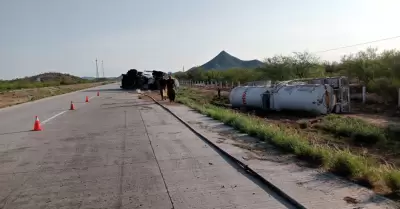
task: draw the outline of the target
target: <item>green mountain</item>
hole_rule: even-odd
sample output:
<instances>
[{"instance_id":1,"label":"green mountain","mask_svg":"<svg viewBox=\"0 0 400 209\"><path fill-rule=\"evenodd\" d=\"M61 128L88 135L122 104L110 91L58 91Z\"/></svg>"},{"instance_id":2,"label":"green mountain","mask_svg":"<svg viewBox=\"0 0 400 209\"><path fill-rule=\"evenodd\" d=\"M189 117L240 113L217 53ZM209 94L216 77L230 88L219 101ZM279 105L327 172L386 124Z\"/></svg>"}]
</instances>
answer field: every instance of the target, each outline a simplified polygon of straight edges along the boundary
<instances>
[{"instance_id":1,"label":"green mountain","mask_svg":"<svg viewBox=\"0 0 400 209\"><path fill-rule=\"evenodd\" d=\"M249 60L247 61L241 60L231 55L225 51L222 51L215 57L206 63L200 66L201 69L206 70L226 70L234 68L254 68L261 67L264 63L258 60Z\"/></svg>"}]
</instances>

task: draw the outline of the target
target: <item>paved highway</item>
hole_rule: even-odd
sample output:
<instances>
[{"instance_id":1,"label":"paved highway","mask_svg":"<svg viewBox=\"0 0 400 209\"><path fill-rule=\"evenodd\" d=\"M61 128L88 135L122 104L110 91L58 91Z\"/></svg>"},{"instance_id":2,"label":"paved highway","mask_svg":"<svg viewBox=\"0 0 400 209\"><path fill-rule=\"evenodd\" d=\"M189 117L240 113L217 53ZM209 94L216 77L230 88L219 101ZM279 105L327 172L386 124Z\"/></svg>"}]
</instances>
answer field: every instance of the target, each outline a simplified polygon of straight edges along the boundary
<instances>
[{"instance_id":1,"label":"paved highway","mask_svg":"<svg viewBox=\"0 0 400 209\"><path fill-rule=\"evenodd\" d=\"M135 208L174 209L249 208L253 209L264 208L291 208L283 200L275 196L248 175L238 170L168 113L155 104L138 99L136 95L120 91L117 84L112 84L0 110L0 208L30 209L43 208L117 208ZM28 131L32 128L36 114L43 123L43 131L37 132ZM76 104L76 110L68 111L71 100ZM91 97L90 103L84 104L85 96ZM100 91L100 97L96 96L96 91Z\"/></svg>"}]
</instances>

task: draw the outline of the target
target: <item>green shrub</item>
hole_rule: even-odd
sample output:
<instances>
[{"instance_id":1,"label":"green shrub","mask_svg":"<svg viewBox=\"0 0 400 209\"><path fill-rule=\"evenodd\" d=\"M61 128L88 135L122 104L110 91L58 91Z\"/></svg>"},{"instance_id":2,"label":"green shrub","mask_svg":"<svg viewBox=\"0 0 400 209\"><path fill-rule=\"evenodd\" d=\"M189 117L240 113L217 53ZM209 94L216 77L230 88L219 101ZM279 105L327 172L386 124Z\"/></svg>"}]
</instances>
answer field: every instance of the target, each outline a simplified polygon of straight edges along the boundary
<instances>
[{"instance_id":1,"label":"green shrub","mask_svg":"<svg viewBox=\"0 0 400 209\"><path fill-rule=\"evenodd\" d=\"M343 117L339 115L332 115L327 116L323 118L322 122L316 126L316 127L331 133L341 136L350 137L354 143L358 145L371 146L376 144L379 142L386 140L385 130L381 128L374 125L368 123L360 119L353 118L347 117Z\"/></svg>"},{"instance_id":2,"label":"green shrub","mask_svg":"<svg viewBox=\"0 0 400 209\"><path fill-rule=\"evenodd\" d=\"M400 171L396 170L392 170L394 171L390 171L386 174L385 179L386 183L391 190L396 192L399 191L400 187Z\"/></svg>"},{"instance_id":3,"label":"green shrub","mask_svg":"<svg viewBox=\"0 0 400 209\"><path fill-rule=\"evenodd\" d=\"M398 125L392 124L388 126L385 131L386 131L387 138L394 141L400 141L400 126Z\"/></svg>"}]
</instances>

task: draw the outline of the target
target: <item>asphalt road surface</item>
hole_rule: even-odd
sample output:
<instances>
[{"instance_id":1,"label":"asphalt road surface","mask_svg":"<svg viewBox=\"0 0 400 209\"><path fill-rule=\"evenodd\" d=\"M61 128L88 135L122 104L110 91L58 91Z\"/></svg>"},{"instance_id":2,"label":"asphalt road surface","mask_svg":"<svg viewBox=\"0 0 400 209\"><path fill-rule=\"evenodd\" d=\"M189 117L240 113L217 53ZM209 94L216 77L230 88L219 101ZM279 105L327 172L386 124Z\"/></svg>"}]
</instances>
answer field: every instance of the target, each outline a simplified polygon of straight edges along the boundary
<instances>
[{"instance_id":1,"label":"asphalt road surface","mask_svg":"<svg viewBox=\"0 0 400 209\"><path fill-rule=\"evenodd\" d=\"M30 209L43 208L93 208L116 209L123 208L186 209L193 208L202 209L223 208L254 209L269 208L273 209L288 208L280 198L275 196L249 176L241 172L168 113L155 104L138 99L137 95L120 90L118 85L112 84L104 86L38 101L0 110L0 208ZM31 132L36 114L42 122L43 131ZM76 110L68 110L71 101L75 102ZM86 95L91 98L89 103L84 103ZM95 96L98 90L101 96Z\"/></svg>"}]
</instances>

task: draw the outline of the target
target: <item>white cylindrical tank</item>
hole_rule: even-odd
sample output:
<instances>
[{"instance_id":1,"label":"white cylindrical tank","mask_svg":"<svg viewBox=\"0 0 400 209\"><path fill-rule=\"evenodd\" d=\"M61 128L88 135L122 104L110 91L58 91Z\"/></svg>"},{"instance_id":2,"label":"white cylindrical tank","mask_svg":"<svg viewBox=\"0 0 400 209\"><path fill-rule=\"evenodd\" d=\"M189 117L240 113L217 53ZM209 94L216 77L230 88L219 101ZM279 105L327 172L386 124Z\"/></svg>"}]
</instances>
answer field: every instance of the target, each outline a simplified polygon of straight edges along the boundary
<instances>
[{"instance_id":1,"label":"white cylindrical tank","mask_svg":"<svg viewBox=\"0 0 400 209\"><path fill-rule=\"evenodd\" d=\"M175 87L178 88L179 88L179 83L178 79L174 78L172 79L174 79Z\"/></svg>"},{"instance_id":2,"label":"white cylindrical tank","mask_svg":"<svg viewBox=\"0 0 400 209\"><path fill-rule=\"evenodd\" d=\"M288 85L282 86L277 89L273 93L270 98L270 105L271 109L279 111L280 110L289 110L308 111L312 111L321 114L327 114L331 112L335 104L336 100L332 87L328 85L318 84L306 84L304 85Z\"/></svg>"},{"instance_id":3,"label":"white cylindrical tank","mask_svg":"<svg viewBox=\"0 0 400 209\"><path fill-rule=\"evenodd\" d=\"M230 102L233 108L243 107L243 106L247 107L256 108L261 108L263 107L262 94L269 90L269 88L263 87L259 87L253 86L255 87L249 86L239 86L231 90L229 97Z\"/></svg>"}]
</instances>

